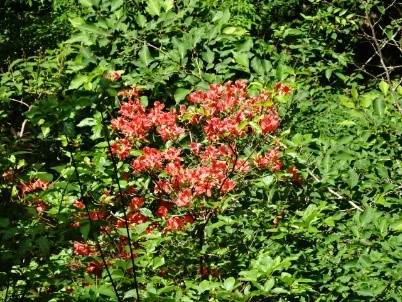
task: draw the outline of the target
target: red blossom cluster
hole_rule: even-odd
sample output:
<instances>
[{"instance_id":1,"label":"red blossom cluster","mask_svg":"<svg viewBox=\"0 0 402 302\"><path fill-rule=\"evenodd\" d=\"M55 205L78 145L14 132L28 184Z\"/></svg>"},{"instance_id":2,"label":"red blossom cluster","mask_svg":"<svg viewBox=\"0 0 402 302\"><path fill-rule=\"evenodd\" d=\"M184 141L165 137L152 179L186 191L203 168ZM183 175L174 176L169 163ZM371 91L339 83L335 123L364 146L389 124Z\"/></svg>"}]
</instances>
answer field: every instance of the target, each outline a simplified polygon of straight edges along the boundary
<instances>
[{"instance_id":1,"label":"red blossom cluster","mask_svg":"<svg viewBox=\"0 0 402 302\"><path fill-rule=\"evenodd\" d=\"M86 256L90 255L93 251L93 249L86 243L74 242L74 253L77 255L81 255Z\"/></svg>"},{"instance_id":2,"label":"red blossom cluster","mask_svg":"<svg viewBox=\"0 0 402 302\"><path fill-rule=\"evenodd\" d=\"M36 179L38 180L31 180L29 184L24 183L26 182L21 181L20 184L19 188L20 188L22 198L26 193L30 193L35 191L38 190L46 190L49 186L50 184L47 182L40 179Z\"/></svg>"},{"instance_id":3,"label":"red blossom cluster","mask_svg":"<svg viewBox=\"0 0 402 302\"><path fill-rule=\"evenodd\" d=\"M279 171L282 168L283 164L279 159L280 157L279 148L275 148L265 153L264 156L260 156L260 155L256 157L254 163L257 168L261 170L270 169L271 169L275 172Z\"/></svg>"},{"instance_id":4,"label":"red blossom cluster","mask_svg":"<svg viewBox=\"0 0 402 302\"><path fill-rule=\"evenodd\" d=\"M292 173L292 182L296 184L302 184L302 180L300 176L299 172L295 166L292 166L288 168L288 171L291 175Z\"/></svg>"},{"instance_id":5,"label":"red blossom cluster","mask_svg":"<svg viewBox=\"0 0 402 302\"><path fill-rule=\"evenodd\" d=\"M115 71L112 71L104 77L107 79L110 79L112 81L119 81L117 80L121 79L121 74L119 72Z\"/></svg>"},{"instance_id":6,"label":"red blossom cluster","mask_svg":"<svg viewBox=\"0 0 402 302\"><path fill-rule=\"evenodd\" d=\"M3 179L6 181L12 181L14 173L14 171L12 170L7 170L3 172L2 175Z\"/></svg>"},{"instance_id":7,"label":"red blossom cluster","mask_svg":"<svg viewBox=\"0 0 402 302\"><path fill-rule=\"evenodd\" d=\"M278 94L283 96L288 95L291 93L291 89L288 85L281 83L276 83L275 88L275 92L279 93Z\"/></svg>"},{"instance_id":8,"label":"red blossom cluster","mask_svg":"<svg viewBox=\"0 0 402 302\"><path fill-rule=\"evenodd\" d=\"M42 199L40 199L36 193L39 190L46 190L50 185L50 183L40 179L35 179L37 180L32 179L29 184L24 183L26 182L21 181L19 185L20 197L24 198L27 194L31 193L35 193L32 200L35 204L35 208L38 214L40 214L44 212L48 207Z\"/></svg>"},{"instance_id":9,"label":"red blossom cluster","mask_svg":"<svg viewBox=\"0 0 402 302\"><path fill-rule=\"evenodd\" d=\"M257 124L261 129L262 135L270 134L277 130L280 124L278 115L272 101L274 94L285 95L290 93L290 89L286 84L277 83L273 94L262 90L257 97L249 96L246 91L247 85L245 81L236 81L235 83L217 84L210 85L210 89L206 92L198 91L189 95L187 99L192 106L180 105L178 112L173 108L166 111L163 103L155 102L153 108L147 108L140 102L138 92L133 85L134 93L130 95L129 100L121 104L118 117L111 121L112 128L122 136L112 143L112 153L117 155L120 160L130 159L131 149L134 145L146 144L141 150L142 154L134 158L131 162L134 176L144 174L164 176L153 178L153 192L162 200L167 200L160 204L155 213L158 217L167 217L169 213L175 207L189 207L198 199L204 197L209 198L216 194L220 195L235 190L236 183L232 176L237 173L248 173L250 169L250 161L240 158L236 146L236 140L244 137L248 134L255 134L255 127L250 127L249 123ZM165 150L149 146L149 137L159 136L164 142L177 139L182 134L187 135L191 138L190 125L198 126L208 143L190 140L187 148L191 153L192 158L197 159L198 165L192 165L184 160L181 153L186 152L186 148L178 149L171 147ZM258 169L269 169L275 172L280 170L282 166L279 156L279 148L275 148L263 155L255 157L254 164ZM130 224L137 224L148 219L139 213L129 213ZM141 206L132 206L132 210L136 210ZM117 222L117 226L122 226L122 222Z\"/></svg>"},{"instance_id":10,"label":"red blossom cluster","mask_svg":"<svg viewBox=\"0 0 402 302\"><path fill-rule=\"evenodd\" d=\"M241 188L240 179L255 169L277 172L281 170L283 165L280 159L280 151L277 146L261 155L257 147L253 155L245 155L244 146L248 144L247 137L251 136L255 142L269 139L270 135L278 129L280 122L276 109L272 102L274 95L288 95L291 91L288 85L278 83L272 92L261 91L257 97L249 96L246 91L247 85L243 80L232 83L210 85L210 89L206 92L198 91L191 94L187 98L189 106L181 105L179 109L166 110L165 105L156 101L151 109L141 103L136 86L118 94L129 99L121 104L118 117L111 121L111 127L119 137L111 145L111 153L123 161L127 161L132 169L129 174L126 170L122 175L127 181L144 178L151 179L148 189L147 199L141 196L141 191L130 185L123 196L128 202L126 218L129 227L148 223L145 233L151 233L158 229L165 234L176 231L186 231L186 226L203 217L198 211L208 211L200 204L206 200L213 202L220 200L222 196ZM108 220L114 229L126 228L126 221L119 215L108 215L103 211L90 212L92 220ZM118 254L125 259L130 259L127 237L119 235ZM74 243L74 253L78 255L89 255L92 251L88 244ZM291 174L293 183L302 183L296 167L291 167L287 170ZM98 274L100 266L93 263L87 267L88 273ZM143 208L154 209L154 218L145 215ZM79 209L85 207L81 201L75 201L73 205Z\"/></svg>"},{"instance_id":11,"label":"red blossom cluster","mask_svg":"<svg viewBox=\"0 0 402 302\"><path fill-rule=\"evenodd\" d=\"M163 232L165 233L171 231L176 231L183 230L183 228L186 224L194 222L194 221L193 217L189 214L187 214L182 217L176 216L171 217L165 221L167 225Z\"/></svg>"}]
</instances>

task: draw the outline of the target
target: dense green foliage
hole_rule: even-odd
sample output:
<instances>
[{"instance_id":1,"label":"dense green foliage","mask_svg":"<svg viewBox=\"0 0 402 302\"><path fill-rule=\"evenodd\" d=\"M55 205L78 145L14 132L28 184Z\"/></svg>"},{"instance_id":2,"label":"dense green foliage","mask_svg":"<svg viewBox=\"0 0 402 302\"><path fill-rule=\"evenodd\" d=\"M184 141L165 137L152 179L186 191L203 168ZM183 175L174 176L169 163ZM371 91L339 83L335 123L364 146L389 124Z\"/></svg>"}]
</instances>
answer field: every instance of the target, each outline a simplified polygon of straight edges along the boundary
<instances>
[{"instance_id":1,"label":"dense green foliage","mask_svg":"<svg viewBox=\"0 0 402 302\"><path fill-rule=\"evenodd\" d=\"M1 35L0 128L0 297L7 301L332 301L401 301L402 293L402 184L401 68L402 64L402 4L388 0L281 1L230 0L225 2L186 0L53 0L6 0L0 8ZM164 152L173 146L182 150L186 169L195 169L204 162L190 152L193 140L206 146L237 146L236 160L250 161L251 173L228 173L239 184L232 193L220 194L224 182L189 207L171 205L176 196L166 195L170 216L156 215L161 204L154 183L170 179L165 172L133 172L132 161L144 155L144 146L152 147ZM280 127L269 133L263 130L261 114L239 124L237 130L247 129L247 137L225 137L213 142L202 135L210 116L189 101L191 92L209 90L210 84L247 80L247 93L256 97L263 89L271 93L263 105L280 116ZM132 141L128 157L111 156L113 143L133 138L111 125L121 115L122 93L133 85L142 92L136 99L149 111L161 102L169 109L185 105L190 113L179 115L176 122L187 131L166 141L157 135L160 125L155 121L147 142ZM252 165L254 160L277 147L284 169L264 170ZM200 115L199 127L188 122L194 112ZM129 206L131 199L145 197L145 204ZM181 226L168 231L173 216Z\"/></svg>"}]
</instances>

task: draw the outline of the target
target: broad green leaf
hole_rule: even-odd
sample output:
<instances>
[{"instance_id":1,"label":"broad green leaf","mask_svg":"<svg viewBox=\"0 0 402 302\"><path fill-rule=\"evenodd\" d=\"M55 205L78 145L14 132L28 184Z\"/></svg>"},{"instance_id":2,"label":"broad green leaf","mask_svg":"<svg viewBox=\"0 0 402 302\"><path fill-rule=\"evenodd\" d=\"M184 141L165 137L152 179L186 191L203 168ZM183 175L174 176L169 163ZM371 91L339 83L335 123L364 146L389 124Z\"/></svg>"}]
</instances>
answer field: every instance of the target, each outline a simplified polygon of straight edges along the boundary
<instances>
[{"instance_id":1,"label":"broad green leaf","mask_svg":"<svg viewBox=\"0 0 402 302\"><path fill-rule=\"evenodd\" d=\"M113 12L120 8L122 5L123 7L124 1L125 0L114 0L112 1L111 2L111 11Z\"/></svg>"},{"instance_id":2,"label":"broad green leaf","mask_svg":"<svg viewBox=\"0 0 402 302\"><path fill-rule=\"evenodd\" d=\"M47 136L50 132L50 127L46 126L42 126L41 129L43 137L46 138Z\"/></svg>"},{"instance_id":3,"label":"broad green leaf","mask_svg":"<svg viewBox=\"0 0 402 302\"><path fill-rule=\"evenodd\" d=\"M175 37L172 38L172 43L176 48L180 56L181 60L183 60L186 55L188 48L190 47L191 41L187 40L180 40Z\"/></svg>"},{"instance_id":4,"label":"broad green leaf","mask_svg":"<svg viewBox=\"0 0 402 302\"><path fill-rule=\"evenodd\" d=\"M178 88L175 92L174 96L176 103L179 103L185 99L187 95L191 93L191 90L182 88Z\"/></svg>"},{"instance_id":5,"label":"broad green leaf","mask_svg":"<svg viewBox=\"0 0 402 302\"><path fill-rule=\"evenodd\" d=\"M354 100L355 98L355 101L358 97L358 92L356 88L352 88L351 90L351 94Z\"/></svg>"},{"instance_id":6,"label":"broad green leaf","mask_svg":"<svg viewBox=\"0 0 402 302\"><path fill-rule=\"evenodd\" d=\"M237 52L245 53L250 51L253 47L253 43L252 39L247 39L244 43L238 44L236 47Z\"/></svg>"},{"instance_id":7,"label":"broad green leaf","mask_svg":"<svg viewBox=\"0 0 402 302\"><path fill-rule=\"evenodd\" d=\"M149 65L152 59L150 52L147 45L145 43L139 52L139 57L142 63L143 63L147 66Z\"/></svg>"},{"instance_id":8,"label":"broad green leaf","mask_svg":"<svg viewBox=\"0 0 402 302\"><path fill-rule=\"evenodd\" d=\"M73 90L74 90L82 86L88 81L89 77L87 75L81 74L77 74L73 80L72 80L68 89Z\"/></svg>"},{"instance_id":9,"label":"broad green leaf","mask_svg":"<svg viewBox=\"0 0 402 302\"><path fill-rule=\"evenodd\" d=\"M163 2L163 6L166 12L170 11L174 6L174 0L164 0Z\"/></svg>"},{"instance_id":10,"label":"broad green leaf","mask_svg":"<svg viewBox=\"0 0 402 302\"><path fill-rule=\"evenodd\" d=\"M233 27L228 27L224 28L222 32L225 34L226 34L230 35L235 33L237 29L237 27L235 27L231 26Z\"/></svg>"},{"instance_id":11,"label":"broad green leaf","mask_svg":"<svg viewBox=\"0 0 402 302\"><path fill-rule=\"evenodd\" d=\"M256 73L260 76L263 76L265 71L263 65L262 67L262 63L260 59L256 57L254 57L251 61L251 66Z\"/></svg>"},{"instance_id":12,"label":"broad green leaf","mask_svg":"<svg viewBox=\"0 0 402 302\"><path fill-rule=\"evenodd\" d=\"M124 299L137 297L136 291L137 290L133 289L128 291L124 294Z\"/></svg>"},{"instance_id":13,"label":"broad green leaf","mask_svg":"<svg viewBox=\"0 0 402 302\"><path fill-rule=\"evenodd\" d=\"M135 18L135 20L138 24L139 26L143 28L146 27L147 23L147 20L145 16L141 14L137 14Z\"/></svg>"},{"instance_id":14,"label":"broad green leaf","mask_svg":"<svg viewBox=\"0 0 402 302\"><path fill-rule=\"evenodd\" d=\"M247 53L242 53L236 52L232 55L234 55L234 58L237 64L242 65L244 67L249 68L249 58Z\"/></svg>"},{"instance_id":15,"label":"broad green leaf","mask_svg":"<svg viewBox=\"0 0 402 302\"><path fill-rule=\"evenodd\" d=\"M116 298L116 294L112 288L107 285L101 285L94 291L96 291L100 294L113 298Z\"/></svg>"},{"instance_id":16,"label":"broad green leaf","mask_svg":"<svg viewBox=\"0 0 402 302\"><path fill-rule=\"evenodd\" d=\"M148 3L148 7L147 5L146 11L152 16L159 16L160 14L161 7L159 1L160 0L149 0Z\"/></svg>"},{"instance_id":17,"label":"broad green leaf","mask_svg":"<svg viewBox=\"0 0 402 302\"><path fill-rule=\"evenodd\" d=\"M227 291L231 291L233 288L235 284L235 279L236 278L230 277L228 278L224 281L223 286Z\"/></svg>"},{"instance_id":18,"label":"broad green leaf","mask_svg":"<svg viewBox=\"0 0 402 302\"><path fill-rule=\"evenodd\" d=\"M94 3L90 0L79 0L79 2L82 6L87 7L91 7L93 4Z\"/></svg>"},{"instance_id":19,"label":"broad green leaf","mask_svg":"<svg viewBox=\"0 0 402 302\"><path fill-rule=\"evenodd\" d=\"M378 96L379 92L377 91L371 91L373 92L366 93L362 95L361 94L360 101L360 105L365 108L367 108L371 107L373 102Z\"/></svg>"},{"instance_id":20,"label":"broad green leaf","mask_svg":"<svg viewBox=\"0 0 402 302\"><path fill-rule=\"evenodd\" d=\"M207 49L206 51L202 53L202 57L204 61L208 64L212 64L214 62L215 54L215 53L208 48Z\"/></svg>"},{"instance_id":21,"label":"broad green leaf","mask_svg":"<svg viewBox=\"0 0 402 302\"><path fill-rule=\"evenodd\" d=\"M326 69L325 71L325 75L328 80L330 80L332 74L332 70L330 69Z\"/></svg>"},{"instance_id":22,"label":"broad green leaf","mask_svg":"<svg viewBox=\"0 0 402 302\"><path fill-rule=\"evenodd\" d=\"M265 292L269 292L273 287L275 284L275 279L273 278L268 280L267 280L264 285L264 288L263 288Z\"/></svg>"},{"instance_id":23,"label":"broad green leaf","mask_svg":"<svg viewBox=\"0 0 402 302\"><path fill-rule=\"evenodd\" d=\"M73 27L77 28L84 32L94 33L100 35L104 35L104 36L108 35L108 32L100 28L95 24L84 23L86 22L81 18L77 18L73 19L70 19L71 24L72 22Z\"/></svg>"},{"instance_id":24,"label":"broad green leaf","mask_svg":"<svg viewBox=\"0 0 402 302\"><path fill-rule=\"evenodd\" d=\"M206 291L212 289L210 288L214 287L214 285L211 281L207 280L204 280L199 284L198 289L198 293L200 294Z\"/></svg>"},{"instance_id":25,"label":"broad green leaf","mask_svg":"<svg viewBox=\"0 0 402 302\"><path fill-rule=\"evenodd\" d=\"M378 116L382 117L384 115L385 109L385 103L383 99L381 98L377 98L376 100L375 98L373 105L374 111Z\"/></svg>"},{"instance_id":26,"label":"broad green leaf","mask_svg":"<svg viewBox=\"0 0 402 302\"><path fill-rule=\"evenodd\" d=\"M388 207L392 206L392 203L387 202L385 197L381 194L377 194L374 198L375 203L378 204L382 205L383 206Z\"/></svg>"},{"instance_id":27,"label":"broad green leaf","mask_svg":"<svg viewBox=\"0 0 402 302\"><path fill-rule=\"evenodd\" d=\"M53 175L49 173L45 172L37 172L36 174L35 172L35 177L47 182L51 182L53 179Z\"/></svg>"},{"instance_id":28,"label":"broad green leaf","mask_svg":"<svg viewBox=\"0 0 402 302\"><path fill-rule=\"evenodd\" d=\"M335 72L335 73L341 80L346 81L347 80L347 76L346 76L343 74L339 72Z\"/></svg>"},{"instance_id":29,"label":"broad green leaf","mask_svg":"<svg viewBox=\"0 0 402 302\"><path fill-rule=\"evenodd\" d=\"M152 261L153 265L153 269L156 269L161 266L165 264L165 259L162 257L155 257L155 259L154 257Z\"/></svg>"},{"instance_id":30,"label":"broad green leaf","mask_svg":"<svg viewBox=\"0 0 402 302\"><path fill-rule=\"evenodd\" d=\"M97 121L93 118L86 118L82 120L77 126L78 127L93 126L97 125Z\"/></svg>"},{"instance_id":31,"label":"broad green leaf","mask_svg":"<svg viewBox=\"0 0 402 302\"><path fill-rule=\"evenodd\" d=\"M389 91L389 84L384 81L382 81L379 83L379 87L382 92L385 95L383 96L387 96Z\"/></svg>"},{"instance_id":32,"label":"broad green leaf","mask_svg":"<svg viewBox=\"0 0 402 302\"><path fill-rule=\"evenodd\" d=\"M348 178L347 182L350 188L351 188L355 187L358 183L359 181L359 177L356 171L352 169L349 169L348 174Z\"/></svg>"},{"instance_id":33,"label":"broad green leaf","mask_svg":"<svg viewBox=\"0 0 402 302\"><path fill-rule=\"evenodd\" d=\"M261 127L256 123L252 121L248 121L250 122L248 123L255 132L256 130L256 133L261 134L262 132Z\"/></svg>"},{"instance_id":34,"label":"broad green leaf","mask_svg":"<svg viewBox=\"0 0 402 302\"><path fill-rule=\"evenodd\" d=\"M90 224L88 223L89 224L85 224L80 227L80 231L84 239L84 241L87 241L90 229Z\"/></svg>"},{"instance_id":35,"label":"broad green leaf","mask_svg":"<svg viewBox=\"0 0 402 302\"><path fill-rule=\"evenodd\" d=\"M239 131L243 130L248 124L248 121L243 121L237 126L239 127L237 127Z\"/></svg>"},{"instance_id":36,"label":"broad green leaf","mask_svg":"<svg viewBox=\"0 0 402 302\"><path fill-rule=\"evenodd\" d=\"M355 105L353 101L354 100L352 100L346 96L342 95L339 95L339 99L341 104L346 107L352 109L356 108L355 107Z\"/></svg>"},{"instance_id":37,"label":"broad green leaf","mask_svg":"<svg viewBox=\"0 0 402 302\"><path fill-rule=\"evenodd\" d=\"M402 221L398 221L400 222L393 223L390 227L390 229L394 230L395 231L402 231Z\"/></svg>"}]
</instances>

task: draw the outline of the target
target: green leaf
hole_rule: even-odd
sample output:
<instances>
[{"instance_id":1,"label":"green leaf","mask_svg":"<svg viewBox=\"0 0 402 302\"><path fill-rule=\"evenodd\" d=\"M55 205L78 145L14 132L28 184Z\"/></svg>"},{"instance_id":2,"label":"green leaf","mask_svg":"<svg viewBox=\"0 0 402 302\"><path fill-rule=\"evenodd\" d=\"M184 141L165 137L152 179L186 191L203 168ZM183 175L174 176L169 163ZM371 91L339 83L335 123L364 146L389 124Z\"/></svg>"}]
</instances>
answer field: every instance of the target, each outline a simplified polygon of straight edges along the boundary
<instances>
[{"instance_id":1,"label":"green leaf","mask_svg":"<svg viewBox=\"0 0 402 302\"><path fill-rule=\"evenodd\" d=\"M223 286L227 291L231 291L233 289L235 282L235 278L231 277L228 278L224 281Z\"/></svg>"},{"instance_id":2,"label":"green leaf","mask_svg":"<svg viewBox=\"0 0 402 302\"><path fill-rule=\"evenodd\" d=\"M178 52L181 59L182 60L183 60L187 53L187 51L190 47L190 42L192 42L186 39L185 41L179 40L175 37L173 37L172 40L172 44L174 45Z\"/></svg>"},{"instance_id":3,"label":"green leaf","mask_svg":"<svg viewBox=\"0 0 402 302\"><path fill-rule=\"evenodd\" d=\"M90 224L88 223L89 224L85 224L80 227L80 231L84 239L84 241L87 241L90 229Z\"/></svg>"},{"instance_id":4,"label":"green leaf","mask_svg":"<svg viewBox=\"0 0 402 302\"><path fill-rule=\"evenodd\" d=\"M187 95L191 93L191 90L182 88L178 88L175 92L174 96L176 103L178 103L182 101L186 98Z\"/></svg>"},{"instance_id":5,"label":"green leaf","mask_svg":"<svg viewBox=\"0 0 402 302\"><path fill-rule=\"evenodd\" d=\"M77 126L78 127L93 126L97 125L97 123L95 119L93 118L86 118L82 120Z\"/></svg>"},{"instance_id":6,"label":"green leaf","mask_svg":"<svg viewBox=\"0 0 402 302\"><path fill-rule=\"evenodd\" d=\"M349 169L348 174L348 178L347 182L350 188L351 188L355 187L358 183L359 181L359 177L356 171L352 169Z\"/></svg>"},{"instance_id":7,"label":"green leaf","mask_svg":"<svg viewBox=\"0 0 402 302\"><path fill-rule=\"evenodd\" d=\"M212 284L213 283L207 280L203 280L199 285L198 287L198 291L200 294L206 291L211 289L214 285Z\"/></svg>"},{"instance_id":8,"label":"green leaf","mask_svg":"<svg viewBox=\"0 0 402 302\"><path fill-rule=\"evenodd\" d=\"M66 137L71 138L73 138L74 137L76 133L75 132L75 127L73 123L71 122L64 122L63 125L63 133Z\"/></svg>"},{"instance_id":9,"label":"green leaf","mask_svg":"<svg viewBox=\"0 0 402 302\"><path fill-rule=\"evenodd\" d=\"M111 2L111 11L113 12L120 8L122 5L123 7L124 1L125 0L114 0L112 1Z\"/></svg>"},{"instance_id":10,"label":"green leaf","mask_svg":"<svg viewBox=\"0 0 402 302\"><path fill-rule=\"evenodd\" d=\"M140 51L139 50L139 55L141 62L145 64L147 66L149 65L152 59L150 52L147 45L144 42L144 44Z\"/></svg>"},{"instance_id":11,"label":"green leaf","mask_svg":"<svg viewBox=\"0 0 402 302\"><path fill-rule=\"evenodd\" d=\"M153 265L153 269L156 269L161 266L165 264L165 260L164 257L155 257L155 259L154 257L152 261Z\"/></svg>"},{"instance_id":12,"label":"green leaf","mask_svg":"<svg viewBox=\"0 0 402 302\"><path fill-rule=\"evenodd\" d=\"M174 6L174 0L164 0L162 5L163 5L164 8L166 12L170 11Z\"/></svg>"},{"instance_id":13,"label":"green leaf","mask_svg":"<svg viewBox=\"0 0 402 302\"><path fill-rule=\"evenodd\" d=\"M379 97L379 92L377 91L373 91L366 93L362 95L361 94L360 101L360 105L365 108L367 108L371 107L374 100Z\"/></svg>"},{"instance_id":14,"label":"green leaf","mask_svg":"<svg viewBox=\"0 0 402 302\"><path fill-rule=\"evenodd\" d=\"M253 47L253 40L251 39L247 39L244 43L238 44L236 47L237 52L246 53L244 52L249 52Z\"/></svg>"},{"instance_id":15,"label":"green leaf","mask_svg":"<svg viewBox=\"0 0 402 302\"><path fill-rule=\"evenodd\" d=\"M77 74L71 82L69 87L68 89L72 90L76 89L80 87L85 83L88 81L89 77L86 75L81 74Z\"/></svg>"},{"instance_id":16,"label":"green leaf","mask_svg":"<svg viewBox=\"0 0 402 302\"><path fill-rule=\"evenodd\" d=\"M248 53L243 53L235 52L233 55L236 63L240 65L249 69L249 58L247 54Z\"/></svg>"},{"instance_id":17,"label":"green leaf","mask_svg":"<svg viewBox=\"0 0 402 302\"><path fill-rule=\"evenodd\" d=\"M49 173L43 172L37 172L35 176L37 178L47 182L51 182L53 179L53 175Z\"/></svg>"},{"instance_id":18,"label":"green leaf","mask_svg":"<svg viewBox=\"0 0 402 302\"><path fill-rule=\"evenodd\" d=\"M112 298L117 298L116 295L116 294L113 289L106 285L101 285L97 290L98 293Z\"/></svg>"},{"instance_id":19,"label":"green leaf","mask_svg":"<svg viewBox=\"0 0 402 302\"><path fill-rule=\"evenodd\" d=\"M373 108L374 106L374 111L378 116L382 117L384 115L385 109L385 103L383 99L382 98L378 98L374 100Z\"/></svg>"},{"instance_id":20,"label":"green leaf","mask_svg":"<svg viewBox=\"0 0 402 302\"><path fill-rule=\"evenodd\" d=\"M237 126L239 127L237 127L239 131L243 130L248 124L248 121L243 121Z\"/></svg>"},{"instance_id":21,"label":"green leaf","mask_svg":"<svg viewBox=\"0 0 402 302\"><path fill-rule=\"evenodd\" d=\"M325 71L325 75L328 80L330 80L332 74L332 70L330 69L326 69Z\"/></svg>"},{"instance_id":22,"label":"green leaf","mask_svg":"<svg viewBox=\"0 0 402 302\"><path fill-rule=\"evenodd\" d=\"M256 133L261 134L262 132L261 128L258 124L253 121L249 121L248 123L255 132L256 130Z\"/></svg>"},{"instance_id":23,"label":"green leaf","mask_svg":"<svg viewBox=\"0 0 402 302\"><path fill-rule=\"evenodd\" d=\"M275 284L275 279L270 279L266 281L264 285L264 290L265 292L269 292L273 287Z\"/></svg>"},{"instance_id":24,"label":"green leaf","mask_svg":"<svg viewBox=\"0 0 402 302\"><path fill-rule=\"evenodd\" d=\"M159 1L157 0L149 0L148 3L148 7L147 5L146 11L152 16L159 16L160 14L161 7Z\"/></svg>"},{"instance_id":25,"label":"green leaf","mask_svg":"<svg viewBox=\"0 0 402 302\"><path fill-rule=\"evenodd\" d=\"M207 51L203 52L202 55L203 60L208 64L212 64L214 61L215 57L215 53L208 48L207 47Z\"/></svg>"},{"instance_id":26,"label":"green leaf","mask_svg":"<svg viewBox=\"0 0 402 302\"><path fill-rule=\"evenodd\" d=\"M346 107L352 109L356 108L355 107L355 105L353 101L354 100L352 100L346 96L342 95L339 95L339 99L341 104Z\"/></svg>"},{"instance_id":27,"label":"green leaf","mask_svg":"<svg viewBox=\"0 0 402 302\"><path fill-rule=\"evenodd\" d=\"M351 94L354 100L355 98L355 101L358 97L358 92L356 88L352 88L351 90Z\"/></svg>"},{"instance_id":28,"label":"green leaf","mask_svg":"<svg viewBox=\"0 0 402 302\"><path fill-rule=\"evenodd\" d=\"M137 297L136 291L137 290L133 289L128 291L124 294L124 299Z\"/></svg>"},{"instance_id":29,"label":"green leaf","mask_svg":"<svg viewBox=\"0 0 402 302\"><path fill-rule=\"evenodd\" d=\"M335 72L335 73L341 80L346 81L347 80L347 76L346 76L343 74L339 72Z\"/></svg>"},{"instance_id":30,"label":"green leaf","mask_svg":"<svg viewBox=\"0 0 402 302\"><path fill-rule=\"evenodd\" d=\"M93 4L91 0L79 0L79 2L82 6L87 7L91 7Z\"/></svg>"},{"instance_id":31,"label":"green leaf","mask_svg":"<svg viewBox=\"0 0 402 302\"><path fill-rule=\"evenodd\" d=\"M50 132L50 127L46 126L42 126L41 129L43 137L46 138L47 136Z\"/></svg>"},{"instance_id":32,"label":"green leaf","mask_svg":"<svg viewBox=\"0 0 402 302\"><path fill-rule=\"evenodd\" d=\"M394 223L390 226L390 230L391 229L395 231L402 231L402 221Z\"/></svg>"},{"instance_id":33,"label":"green leaf","mask_svg":"<svg viewBox=\"0 0 402 302\"><path fill-rule=\"evenodd\" d=\"M223 33L227 35L238 36L242 36L248 32L247 30L241 27L229 26L230 27L226 27L222 30L222 34Z\"/></svg>"},{"instance_id":34,"label":"green leaf","mask_svg":"<svg viewBox=\"0 0 402 302\"><path fill-rule=\"evenodd\" d=\"M383 96L387 96L389 91L389 84L384 81L382 81L379 83L379 87L382 92L385 95Z\"/></svg>"}]
</instances>

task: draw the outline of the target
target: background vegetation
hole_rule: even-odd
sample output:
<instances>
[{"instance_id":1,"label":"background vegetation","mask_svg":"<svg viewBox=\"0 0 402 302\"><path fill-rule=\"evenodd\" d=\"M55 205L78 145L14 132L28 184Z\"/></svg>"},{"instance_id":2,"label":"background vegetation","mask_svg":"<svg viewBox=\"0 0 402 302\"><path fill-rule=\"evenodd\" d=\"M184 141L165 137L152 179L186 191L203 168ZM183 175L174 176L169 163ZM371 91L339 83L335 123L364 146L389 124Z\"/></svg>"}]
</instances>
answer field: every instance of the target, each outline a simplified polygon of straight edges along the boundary
<instances>
[{"instance_id":1,"label":"background vegetation","mask_svg":"<svg viewBox=\"0 0 402 302\"><path fill-rule=\"evenodd\" d=\"M402 4L392 0L270 1L118 0L6 0L0 7L0 67L2 71L0 91L0 297L7 301L183 301L375 301L400 301L402 296L401 133ZM118 116L119 104L117 94L135 84L141 91L141 103L149 109L159 100L168 108L188 104L186 97L193 91L208 90L209 84L246 79L250 95L257 95L262 88L272 92L279 81L292 89L292 95L276 95L273 100L280 118L280 126L268 143L260 146L264 152L276 144L281 147L281 157L286 167L295 166L301 175L301 183L282 181L292 175L285 169L278 173L256 172L255 181L241 192L244 196L231 195L232 202L210 220L199 220L178 232L155 231L154 235L143 232L150 224L132 224L130 231L135 262L116 254L125 231L101 235L99 227L111 227L106 219L90 217L93 211L111 213L122 221L127 218L124 210L118 207L120 184L125 192L133 185L148 199L140 214L152 221L165 222L155 214L156 206L151 200L147 179L128 177L129 164L110 157L107 143L119 135L110 131L110 121ZM88 255L78 243L88 243L96 252ZM109 77L113 71L122 76L118 81ZM207 238L200 246L199 234ZM116 200L116 207L110 206L110 200ZM87 205L82 210L77 200Z\"/></svg>"}]
</instances>

